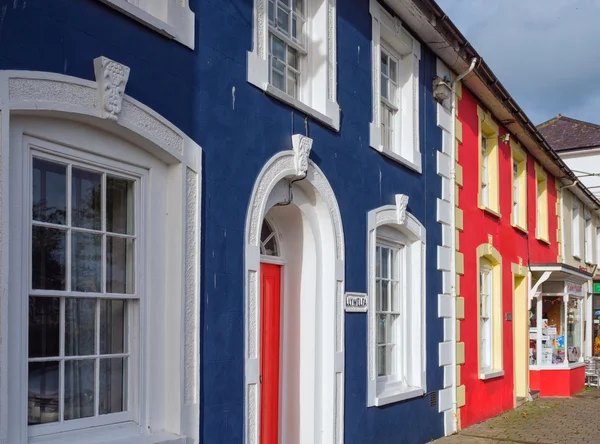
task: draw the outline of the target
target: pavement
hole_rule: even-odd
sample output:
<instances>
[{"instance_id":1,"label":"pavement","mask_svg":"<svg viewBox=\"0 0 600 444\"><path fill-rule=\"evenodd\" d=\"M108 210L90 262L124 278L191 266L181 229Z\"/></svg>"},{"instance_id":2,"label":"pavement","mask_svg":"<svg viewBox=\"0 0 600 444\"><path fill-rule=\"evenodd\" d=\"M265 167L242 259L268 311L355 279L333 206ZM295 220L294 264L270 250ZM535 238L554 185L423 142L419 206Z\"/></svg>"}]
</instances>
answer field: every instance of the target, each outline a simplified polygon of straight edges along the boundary
<instances>
[{"instance_id":1,"label":"pavement","mask_svg":"<svg viewBox=\"0 0 600 444\"><path fill-rule=\"evenodd\" d=\"M600 389L593 388L585 390L570 398L541 398L535 401L526 403L522 406L491 419L464 429L457 434L434 441L435 444L505 444L509 443L526 444L600 444Z\"/></svg>"}]
</instances>

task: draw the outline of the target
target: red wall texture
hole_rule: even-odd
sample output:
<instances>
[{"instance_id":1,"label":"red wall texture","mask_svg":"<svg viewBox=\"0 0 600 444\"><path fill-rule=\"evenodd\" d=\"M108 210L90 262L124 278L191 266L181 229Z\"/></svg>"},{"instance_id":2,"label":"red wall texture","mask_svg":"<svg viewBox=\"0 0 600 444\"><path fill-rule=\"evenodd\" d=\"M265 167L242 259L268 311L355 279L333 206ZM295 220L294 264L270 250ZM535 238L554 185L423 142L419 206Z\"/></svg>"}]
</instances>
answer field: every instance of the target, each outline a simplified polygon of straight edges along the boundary
<instances>
[{"instance_id":1,"label":"red wall texture","mask_svg":"<svg viewBox=\"0 0 600 444\"><path fill-rule=\"evenodd\" d=\"M479 160L477 99L465 88L458 104L458 118L462 125L462 143L459 148L459 162L463 170L463 185L459 192L459 207L463 210L464 228L459 235L459 250L464 256L464 274L460 279L460 291L465 303L465 317L460 326L461 334L460 340L465 343L465 363L461 368L461 384L465 385L466 393L465 406L461 408L461 424L463 428L499 414L514 407L513 328L511 321L506 321L506 314L513 311L513 282L511 264L519 264L519 257L525 266L529 263L553 263L557 261L558 247L556 240L557 225L556 210L556 190L554 177L548 174L548 203L549 221L548 229L550 244L535 239L536 200L534 159L528 154L527 167L527 213L529 236L510 225L512 200L511 193L511 153L510 144L499 143L499 194L501 219L478 208ZM503 362L504 376L485 381L479 379L478 366L477 271L477 247L488 242L488 235L493 235L493 245L502 257L502 290ZM500 125L500 135L505 134L505 129Z\"/></svg>"},{"instance_id":2,"label":"red wall texture","mask_svg":"<svg viewBox=\"0 0 600 444\"><path fill-rule=\"evenodd\" d=\"M542 397L550 396L563 397L569 397L579 392L584 388L585 376L585 367L581 367L570 370L554 370L530 371L530 386L532 390L539 390Z\"/></svg>"}]
</instances>

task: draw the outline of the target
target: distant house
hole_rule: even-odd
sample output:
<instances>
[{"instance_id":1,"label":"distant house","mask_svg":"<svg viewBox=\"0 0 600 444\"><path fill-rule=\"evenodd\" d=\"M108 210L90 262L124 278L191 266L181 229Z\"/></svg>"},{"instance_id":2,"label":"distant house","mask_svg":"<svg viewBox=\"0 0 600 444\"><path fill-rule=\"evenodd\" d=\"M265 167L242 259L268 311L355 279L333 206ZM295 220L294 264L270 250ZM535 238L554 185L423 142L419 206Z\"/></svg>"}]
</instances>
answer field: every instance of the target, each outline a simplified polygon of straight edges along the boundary
<instances>
[{"instance_id":1,"label":"distant house","mask_svg":"<svg viewBox=\"0 0 600 444\"><path fill-rule=\"evenodd\" d=\"M597 215L597 202L581 200L572 195L569 186L565 190L562 207L564 224L563 234L564 250L562 257L564 262L592 273L595 286L588 291L595 293L590 305L591 310L586 311L585 356L600 356L600 317L596 314L600 312L600 272L596 265L599 261L600 249L600 219ZM600 125L560 115L539 125L538 129L547 141L576 175L578 180L596 197L600 197Z\"/></svg>"}]
</instances>

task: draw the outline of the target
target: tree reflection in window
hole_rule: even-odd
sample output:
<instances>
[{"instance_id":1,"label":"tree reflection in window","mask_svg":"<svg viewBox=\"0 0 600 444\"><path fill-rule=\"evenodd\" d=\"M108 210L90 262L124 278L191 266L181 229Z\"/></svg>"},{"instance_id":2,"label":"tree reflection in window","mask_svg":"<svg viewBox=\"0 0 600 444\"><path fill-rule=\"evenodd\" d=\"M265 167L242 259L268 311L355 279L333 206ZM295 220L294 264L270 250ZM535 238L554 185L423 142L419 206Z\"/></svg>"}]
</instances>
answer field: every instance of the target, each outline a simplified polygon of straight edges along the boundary
<instances>
[{"instance_id":1,"label":"tree reflection in window","mask_svg":"<svg viewBox=\"0 0 600 444\"><path fill-rule=\"evenodd\" d=\"M278 243L276 233L272 227L267 220L263 220L261 231L261 255L272 256L276 256L276 257L280 255Z\"/></svg>"}]
</instances>

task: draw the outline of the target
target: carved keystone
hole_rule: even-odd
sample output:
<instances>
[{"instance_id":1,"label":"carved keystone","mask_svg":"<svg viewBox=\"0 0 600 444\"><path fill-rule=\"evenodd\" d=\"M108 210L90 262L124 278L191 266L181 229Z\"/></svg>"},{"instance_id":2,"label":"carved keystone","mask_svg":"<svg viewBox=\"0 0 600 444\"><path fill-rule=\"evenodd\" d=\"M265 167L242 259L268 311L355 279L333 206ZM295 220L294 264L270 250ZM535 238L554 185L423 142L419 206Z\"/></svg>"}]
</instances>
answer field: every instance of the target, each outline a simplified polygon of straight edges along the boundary
<instances>
[{"instance_id":1,"label":"carved keystone","mask_svg":"<svg viewBox=\"0 0 600 444\"><path fill-rule=\"evenodd\" d=\"M406 211L409 200L409 196L402 194L398 194L395 197L396 203L397 219L397 223L402 226L406 220Z\"/></svg>"},{"instance_id":2,"label":"carved keystone","mask_svg":"<svg viewBox=\"0 0 600 444\"><path fill-rule=\"evenodd\" d=\"M94 66L95 76L98 87L102 116L103 118L116 121L121 111L125 88L129 77L130 68L102 56L94 59Z\"/></svg>"},{"instance_id":3,"label":"carved keystone","mask_svg":"<svg viewBox=\"0 0 600 444\"><path fill-rule=\"evenodd\" d=\"M293 150L295 154L295 160L296 176L303 176L307 173L309 155L311 150L313 141L311 138L298 134L294 134L292 137Z\"/></svg>"}]
</instances>

